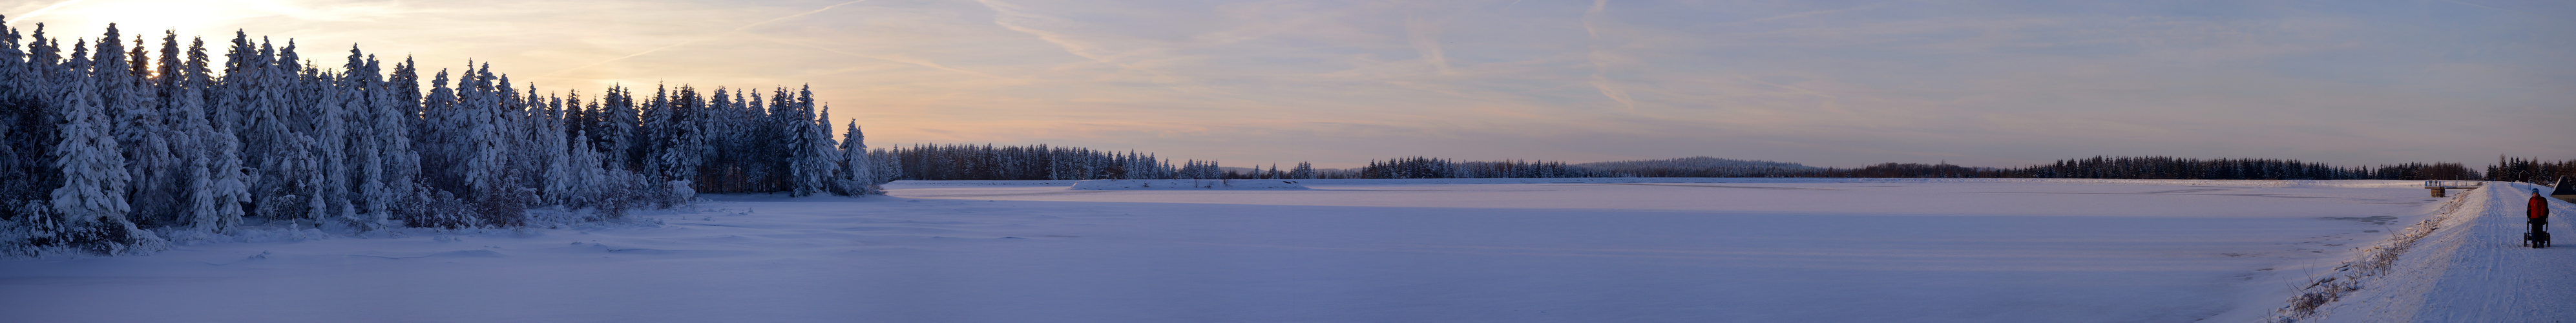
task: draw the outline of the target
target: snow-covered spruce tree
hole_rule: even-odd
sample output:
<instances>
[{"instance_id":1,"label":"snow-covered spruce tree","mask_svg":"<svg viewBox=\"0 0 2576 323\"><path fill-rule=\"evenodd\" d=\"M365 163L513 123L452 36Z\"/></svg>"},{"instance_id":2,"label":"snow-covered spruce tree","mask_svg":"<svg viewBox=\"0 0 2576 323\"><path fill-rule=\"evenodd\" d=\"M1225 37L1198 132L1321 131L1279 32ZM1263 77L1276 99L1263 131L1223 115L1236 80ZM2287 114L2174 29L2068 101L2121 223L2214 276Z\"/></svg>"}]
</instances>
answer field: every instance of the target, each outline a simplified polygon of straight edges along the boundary
<instances>
[{"instance_id":1,"label":"snow-covered spruce tree","mask_svg":"<svg viewBox=\"0 0 2576 323\"><path fill-rule=\"evenodd\" d=\"M408 58L396 66L394 74L386 78L386 82L377 85L373 114L378 115L373 122L375 149L382 166L371 174L379 178L369 182L381 186L365 190L372 220L387 221L401 213L397 209L404 199L415 196L414 192L424 190L420 185L420 155L415 149L417 142L413 135L419 134L422 123L417 116L420 105L418 85ZM377 63L371 59L370 66Z\"/></svg>"},{"instance_id":2,"label":"snow-covered spruce tree","mask_svg":"<svg viewBox=\"0 0 2576 323\"><path fill-rule=\"evenodd\" d=\"M210 83L208 66L203 39L193 40L184 66L168 64L175 57L165 54L165 73L172 82L165 85L166 103L176 120L175 129L188 133L185 148L188 165L188 185L184 228L199 233L226 234L240 224L244 213L241 205L249 201L249 180L239 155L239 143L233 134L218 127L209 119L205 110L205 91Z\"/></svg>"},{"instance_id":3,"label":"snow-covered spruce tree","mask_svg":"<svg viewBox=\"0 0 2576 323\"><path fill-rule=\"evenodd\" d=\"M251 56L257 54L257 49L250 41L245 31L237 30L224 59L225 65L218 79L213 80L216 88L208 90L209 120L218 128L235 133L237 140L248 142L247 137L239 137L242 130L247 128L247 106L256 101L254 94L259 84L255 81L262 73Z\"/></svg>"},{"instance_id":4,"label":"snow-covered spruce tree","mask_svg":"<svg viewBox=\"0 0 2576 323\"><path fill-rule=\"evenodd\" d=\"M420 156L419 179L425 189L454 193L462 190L462 181L454 174L461 154L455 153L457 133L465 126L456 106L456 91L449 87L450 79L448 71L441 69L430 82L431 89L421 101L422 130L418 132L421 136L414 138L414 147Z\"/></svg>"},{"instance_id":5,"label":"snow-covered spruce tree","mask_svg":"<svg viewBox=\"0 0 2576 323\"><path fill-rule=\"evenodd\" d=\"M113 133L114 124L95 97L99 91L94 78L86 75L74 75L55 101L63 110L62 140L52 153L64 181L61 187L52 190L49 211L55 216L38 222L36 234L26 243L31 246L97 255L124 255L148 253L166 249L166 242L153 233L139 229L127 217L131 208L124 196L130 178ZM76 57L70 66L75 72L90 67L88 60Z\"/></svg>"},{"instance_id":6,"label":"snow-covered spruce tree","mask_svg":"<svg viewBox=\"0 0 2576 323\"><path fill-rule=\"evenodd\" d=\"M531 194L542 194L541 189L546 186L540 176L545 173L546 154L542 150L558 146L546 143L541 137L551 130L545 105L545 99L533 84L528 84L524 92L513 86L506 74L502 74L500 83L504 94L508 99L504 101L502 112L510 124L507 130L508 162L514 173L519 174L520 180L509 185L532 191ZM538 201L542 198L533 198L529 201Z\"/></svg>"},{"instance_id":7,"label":"snow-covered spruce tree","mask_svg":"<svg viewBox=\"0 0 2576 323\"><path fill-rule=\"evenodd\" d=\"M755 110L747 112L749 116L760 117L761 123L750 125L746 164L751 167L749 191L792 191L792 183L789 179L792 161L796 160L794 151L785 147L796 147L791 141L801 138L795 130L797 123L783 120L785 116L793 115L798 112L785 104L787 96L783 88L774 88L767 101L756 91L749 93L746 108Z\"/></svg>"},{"instance_id":8,"label":"snow-covered spruce tree","mask_svg":"<svg viewBox=\"0 0 2576 323\"><path fill-rule=\"evenodd\" d=\"M188 222L192 209L189 204L195 191L194 186L201 181L202 156L194 143L198 134L188 120L191 108L202 120L201 98L191 98L186 95L186 74L175 31L166 31L162 43L158 65L146 70L139 67L153 64L139 44L134 50L132 65L139 66L134 75L144 78L155 105L153 113L157 114L153 139L161 141L158 145L164 149L169 159L168 163L159 168L164 182L160 184L165 192L158 196L159 202L138 202L138 214L152 214L140 211L146 204L155 203L168 210L153 216L136 215L138 223L161 222L163 227Z\"/></svg>"},{"instance_id":9,"label":"snow-covered spruce tree","mask_svg":"<svg viewBox=\"0 0 2576 323\"><path fill-rule=\"evenodd\" d=\"M570 206L574 192L579 187L573 175L578 166L574 164L570 154L573 149L586 149L585 145L578 145L571 141L578 139L564 133L565 101L559 97L553 97L548 100L547 104L554 123L544 128L551 134L536 137L544 144L538 145L544 156L545 169L541 176L544 202L548 204Z\"/></svg>"},{"instance_id":10,"label":"snow-covered spruce tree","mask_svg":"<svg viewBox=\"0 0 2576 323\"><path fill-rule=\"evenodd\" d=\"M754 190L750 185L756 182L758 165L751 157L756 153L756 147L762 147L755 127L763 120L755 107L746 104L743 91L719 87L711 97L708 123L709 133L707 143L709 150L699 172L699 178L694 181L701 192L748 192Z\"/></svg>"},{"instance_id":11,"label":"snow-covered spruce tree","mask_svg":"<svg viewBox=\"0 0 2576 323\"><path fill-rule=\"evenodd\" d=\"M469 122L458 152L463 154L458 174L466 182L467 194L474 203L475 211L485 225L508 226L524 223L526 202L517 184L521 182L507 159L509 148L509 127L514 124L502 110L503 100L507 95L499 92L507 86L495 84L499 79L491 73L487 62L479 71L468 71L469 77L459 80L471 86L459 85L460 100L458 108Z\"/></svg>"},{"instance_id":12,"label":"snow-covered spruce tree","mask_svg":"<svg viewBox=\"0 0 2576 323\"><path fill-rule=\"evenodd\" d=\"M352 177L349 146L355 134L351 132L349 107L364 105L362 94L350 86L334 86L341 76L305 67L305 79L299 81L304 92L301 96L308 100L302 113L297 115L303 119L301 129L316 141L310 148L316 159L313 172L313 190L315 198L308 203L315 206L311 210L315 217L355 221L356 209L351 197L356 185Z\"/></svg>"},{"instance_id":13,"label":"snow-covered spruce tree","mask_svg":"<svg viewBox=\"0 0 2576 323\"><path fill-rule=\"evenodd\" d=\"M343 161L347 172L344 176L349 192L349 209L344 215L349 217L353 226L363 230L382 229L390 224L390 212L386 212L400 195L396 195L387 175L389 147L399 146L387 137L403 135L411 130L392 119L400 118L383 111L395 108L387 104L390 99L379 75L377 62L353 45L343 66L344 72L333 84L348 92L342 107L346 108L349 132L343 153L348 158Z\"/></svg>"},{"instance_id":14,"label":"snow-covered spruce tree","mask_svg":"<svg viewBox=\"0 0 2576 323\"><path fill-rule=\"evenodd\" d=\"M114 130L130 181L126 185L127 200L134 202L129 217L139 223L148 225L171 221L179 210L176 201L180 188L177 182L179 162L171 153L165 138L159 105L146 76L149 72L148 64L135 64L143 58L128 56L144 54L137 47L134 52L126 50L115 24L111 24L104 35L97 41L89 75L96 87L96 101L115 121Z\"/></svg>"},{"instance_id":15,"label":"snow-covered spruce tree","mask_svg":"<svg viewBox=\"0 0 2576 323\"><path fill-rule=\"evenodd\" d=\"M50 169L50 161L45 152L51 150L54 123L50 121L54 109L45 106L41 93L49 92L42 72L36 69L42 64L20 49L22 42L19 33L0 22L0 172L12 176L0 176L0 223L16 223L24 220L21 215L33 213L21 208L37 205L25 202L36 200L44 193L39 187L47 186L58 172ZM27 45L33 51L43 51L41 38L36 42ZM0 230L11 230L10 225L0 224ZM6 21L5 16L0 16L0 21Z\"/></svg>"},{"instance_id":16,"label":"snow-covered spruce tree","mask_svg":"<svg viewBox=\"0 0 2576 323\"><path fill-rule=\"evenodd\" d=\"M570 146L564 164L568 165L562 180L563 199L560 203L569 208L591 208L600 207L606 204L600 193L600 178L605 175L602 166L605 162L600 153L592 147L587 132L578 132L568 140Z\"/></svg>"},{"instance_id":17,"label":"snow-covered spruce tree","mask_svg":"<svg viewBox=\"0 0 2576 323\"><path fill-rule=\"evenodd\" d=\"M394 122L411 129L395 142L401 144L402 148L386 147L387 177L389 182L415 181L414 189L419 189L416 183L421 177L420 173L425 167L422 163L424 158L423 143L434 125L426 121L426 104L417 70L418 64L407 56L404 61L395 65L392 73L385 76L384 93L391 98L382 103L379 113L398 116Z\"/></svg>"},{"instance_id":18,"label":"snow-covered spruce tree","mask_svg":"<svg viewBox=\"0 0 2576 323\"><path fill-rule=\"evenodd\" d=\"M227 75L226 83L234 83L234 104L241 117L236 133L243 143L245 165L254 169L251 216L274 220L306 220L313 215L311 204L316 156L312 156L314 139L293 130L292 120L288 120L295 71L277 61L277 49L264 42L254 49L247 49L247 39L236 39L236 52L232 55L244 61L234 66L241 76Z\"/></svg>"},{"instance_id":19,"label":"snow-covered spruce tree","mask_svg":"<svg viewBox=\"0 0 2576 323\"><path fill-rule=\"evenodd\" d=\"M560 172L562 153L568 146L564 145L564 134L561 128L561 100L537 95L532 83L526 102L527 107L521 122L521 143L515 146L513 159L529 180L521 185L537 191L536 204L547 205L557 198L558 185L556 177Z\"/></svg>"},{"instance_id":20,"label":"snow-covered spruce tree","mask_svg":"<svg viewBox=\"0 0 2576 323\"><path fill-rule=\"evenodd\" d=\"M550 104L551 99L540 93L533 83L529 85L521 100L522 107L517 114L518 123L515 141L513 163L528 180L520 184L527 188L537 190L540 197L544 195L543 189L551 186L545 177L557 154L553 152L565 149L561 144L562 137L559 104Z\"/></svg>"},{"instance_id":21,"label":"snow-covered spruce tree","mask_svg":"<svg viewBox=\"0 0 2576 323\"><path fill-rule=\"evenodd\" d=\"M639 127L639 115L631 92L621 86L611 86L600 101L601 107L593 117L598 119L598 129L591 133L599 150L612 166L619 169L637 169L639 165L634 157L636 143L635 136Z\"/></svg>"},{"instance_id":22,"label":"snow-covered spruce tree","mask_svg":"<svg viewBox=\"0 0 2576 323\"><path fill-rule=\"evenodd\" d=\"M819 168L811 164L817 160L813 148L813 132L814 123L811 110L800 104L783 88L776 88L770 101L772 131L775 135L774 148L787 157L779 164L783 174L780 180L786 187L790 196L810 196L824 192L824 177L813 172Z\"/></svg>"},{"instance_id":23,"label":"snow-covered spruce tree","mask_svg":"<svg viewBox=\"0 0 2576 323\"><path fill-rule=\"evenodd\" d=\"M634 151L637 157L636 164L643 173L658 176L668 171L669 166L664 164L661 157L665 149L670 148L667 136L671 133L674 126L667 123L672 122L670 92L667 84L657 84L655 92L651 98L638 105L638 126L636 131Z\"/></svg>"},{"instance_id":24,"label":"snow-covered spruce tree","mask_svg":"<svg viewBox=\"0 0 2576 323\"><path fill-rule=\"evenodd\" d=\"M800 140L795 141L801 146L790 146L797 151L794 163L794 173L795 189L791 192L791 196L807 196L819 194L837 194L832 176L838 166L834 160L838 157L834 141L829 136L828 113L824 113L821 117L803 122ZM810 95L801 96L798 105L811 109Z\"/></svg>"},{"instance_id":25,"label":"snow-covered spruce tree","mask_svg":"<svg viewBox=\"0 0 2576 323\"><path fill-rule=\"evenodd\" d=\"M869 152L869 161L875 162L872 166L875 178L871 185L881 185L902 178L904 166L902 158L898 157L895 151L888 149L877 149Z\"/></svg>"},{"instance_id":26,"label":"snow-covered spruce tree","mask_svg":"<svg viewBox=\"0 0 2576 323\"><path fill-rule=\"evenodd\" d=\"M506 169L499 151L495 150L503 140L499 126L501 122L496 115L499 103L490 91L491 87L488 71L479 71L470 63L457 80L456 91L457 99L451 121L460 130L453 139L455 145L449 153L454 155L455 164L451 165L449 176L458 177L460 195L467 196L483 191L488 187L504 185L496 181L502 177L499 173Z\"/></svg>"},{"instance_id":27,"label":"snow-covered spruce tree","mask_svg":"<svg viewBox=\"0 0 2576 323\"><path fill-rule=\"evenodd\" d=\"M652 155L649 160L653 166L646 172L658 181L691 181L695 179L709 149L707 130L710 124L705 116L708 105L701 98L693 87L683 85L666 100L658 95L654 105L658 107L651 120L653 135L651 139Z\"/></svg>"},{"instance_id":28,"label":"snow-covered spruce tree","mask_svg":"<svg viewBox=\"0 0 2576 323\"><path fill-rule=\"evenodd\" d=\"M837 173L837 185L843 195L858 195L881 194L873 167L875 163L870 159L870 153L863 141L864 137L854 118L846 126L846 130L838 148L839 156L837 161L840 168Z\"/></svg>"}]
</instances>

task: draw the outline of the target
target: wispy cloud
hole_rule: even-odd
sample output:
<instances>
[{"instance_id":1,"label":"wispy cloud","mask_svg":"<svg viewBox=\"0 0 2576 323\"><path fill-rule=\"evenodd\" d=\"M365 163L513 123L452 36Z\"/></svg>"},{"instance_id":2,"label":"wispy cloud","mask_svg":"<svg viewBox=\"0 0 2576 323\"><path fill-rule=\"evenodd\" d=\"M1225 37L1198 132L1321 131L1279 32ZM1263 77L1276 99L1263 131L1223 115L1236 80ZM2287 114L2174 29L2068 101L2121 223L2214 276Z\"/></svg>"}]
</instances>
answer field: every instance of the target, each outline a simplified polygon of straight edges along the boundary
<instances>
[{"instance_id":1,"label":"wispy cloud","mask_svg":"<svg viewBox=\"0 0 2576 323\"><path fill-rule=\"evenodd\" d=\"M1427 21L1417 15L1408 14L1405 23L1405 28L1409 42L1418 53L1423 61L1430 65L1441 74L1451 74L1452 71L1441 45L1439 37L1442 28L1438 23Z\"/></svg>"},{"instance_id":2,"label":"wispy cloud","mask_svg":"<svg viewBox=\"0 0 2576 323\"><path fill-rule=\"evenodd\" d=\"M723 37L733 33L745 31L755 27L814 14L840 7L867 1L865 0L857 0L830 5L813 10L746 24L731 29L722 34L708 36L671 44L593 63L544 74L540 76L552 76L559 75L574 71L593 67L686 45L694 44Z\"/></svg>"},{"instance_id":3,"label":"wispy cloud","mask_svg":"<svg viewBox=\"0 0 2576 323\"><path fill-rule=\"evenodd\" d=\"M1636 102L1621 85L1609 77L1615 55L1605 50L1602 37L1607 23L1606 7L1609 0L1596 0L1583 16L1583 28L1590 37L1590 52L1585 54L1585 57L1594 70L1591 76L1590 84L1598 89L1602 95L1619 103L1633 113L1637 108Z\"/></svg>"},{"instance_id":4,"label":"wispy cloud","mask_svg":"<svg viewBox=\"0 0 2576 323\"><path fill-rule=\"evenodd\" d=\"M1020 7L999 1L987 0L976 0L996 13L992 24L1014 31L1029 35L1062 48L1065 53L1091 60L1099 63L1131 69L1135 68L1117 60L1120 53L1074 39L1071 35L1050 30L1031 27L1032 23L1061 22L1065 19L1028 13Z\"/></svg>"},{"instance_id":5,"label":"wispy cloud","mask_svg":"<svg viewBox=\"0 0 2576 323\"><path fill-rule=\"evenodd\" d=\"M40 16L53 10L68 5L84 1L86 0L66 0L49 5L8 19L5 23L10 24L16 24L21 21L30 18Z\"/></svg>"},{"instance_id":6,"label":"wispy cloud","mask_svg":"<svg viewBox=\"0 0 2576 323\"><path fill-rule=\"evenodd\" d=\"M952 68L930 60L911 57L899 54L882 54L874 55L855 53L815 45L811 42L784 40L766 37L758 37L763 40L778 44L801 47L855 57L859 57L908 64L928 68L1002 80L1026 81L1026 79L999 76L982 72Z\"/></svg>"}]
</instances>

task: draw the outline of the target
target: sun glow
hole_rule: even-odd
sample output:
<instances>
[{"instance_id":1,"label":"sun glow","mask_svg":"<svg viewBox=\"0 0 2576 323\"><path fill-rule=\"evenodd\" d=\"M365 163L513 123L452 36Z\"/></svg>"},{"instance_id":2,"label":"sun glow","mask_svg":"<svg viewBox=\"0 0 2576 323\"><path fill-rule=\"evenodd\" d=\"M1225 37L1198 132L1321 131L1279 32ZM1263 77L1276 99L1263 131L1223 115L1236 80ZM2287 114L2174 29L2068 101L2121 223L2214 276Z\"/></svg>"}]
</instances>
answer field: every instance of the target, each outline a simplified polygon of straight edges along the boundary
<instances>
[{"instance_id":1,"label":"sun glow","mask_svg":"<svg viewBox=\"0 0 2576 323\"><path fill-rule=\"evenodd\" d=\"M283 15L292 16L304 11L291 4L278 1L232 0L170 1L138 0L77 0L63 2L41 9L8 17L12 27L31 31L34 23L46 23L49 36L90 38L111 23L116 24L123 33L129 36L138 35L155 38L160 30L177 30L183 35L210 35L222 33L241 20Z\"/></svg>"}]
</instances>

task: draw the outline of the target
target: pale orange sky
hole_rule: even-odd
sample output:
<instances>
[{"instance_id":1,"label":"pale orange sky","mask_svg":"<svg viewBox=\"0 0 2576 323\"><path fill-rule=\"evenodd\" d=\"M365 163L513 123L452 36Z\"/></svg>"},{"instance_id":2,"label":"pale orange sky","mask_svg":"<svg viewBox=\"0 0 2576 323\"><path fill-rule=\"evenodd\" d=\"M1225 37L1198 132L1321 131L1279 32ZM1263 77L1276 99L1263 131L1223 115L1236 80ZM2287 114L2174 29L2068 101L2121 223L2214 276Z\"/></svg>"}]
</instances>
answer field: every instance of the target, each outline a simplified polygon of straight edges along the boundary
<instances>
[{"instance_id":1,"label":"pale orange sky","mask_svg":"<svg viewBox=\"0 0 2576 323\"><path fill-rule=\"evenodd\" d=\"M41 21L55 38L96 37L107 22L155 39L164 28L221 42L237 29L299 43L304 56L334 67L352 42L392 60L411 54L429 68L460 68L471 58L547 91L686 83L704 89L812 85L838 123L857 118L875 147L916 143L1050 144L1154 152L1166 158L1220 160L1231 166L1312 161L1323 167L1352 167L1370 160L1418 155L1472 160L1539 159L1577 162L1705 156L1847 166L1899 161L2011 166L2098 155L2159 155L2205 158L2291 158L2345 165L2445 161L2484 164L2498 154L2576 159L2576 48L2576 6L2550 1L2293 2L1839 1L1030 1L515 1L85 0L0 2L12 26L28 32Z\"/></svg>"}]
</instances>

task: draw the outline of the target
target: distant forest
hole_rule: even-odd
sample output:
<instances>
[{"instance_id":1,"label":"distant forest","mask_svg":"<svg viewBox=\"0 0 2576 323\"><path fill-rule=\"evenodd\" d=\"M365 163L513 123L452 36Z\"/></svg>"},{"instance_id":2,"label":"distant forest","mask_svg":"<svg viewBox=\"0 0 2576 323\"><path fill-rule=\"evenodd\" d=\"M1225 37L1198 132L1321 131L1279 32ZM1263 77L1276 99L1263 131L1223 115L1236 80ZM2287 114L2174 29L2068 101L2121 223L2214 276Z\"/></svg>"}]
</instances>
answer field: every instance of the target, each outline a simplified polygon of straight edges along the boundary
<instances>
[{"instance_id":1,"label":"distant forest","mask_svg":"<svg viewBox=\"0 0 2576 323\"><path fill-rule=\"evenodd\" d=\"M1348 179L1646 177L1833 177L1856 178L2031 178L2303 180L2375 179L2380 180L2492 180L2553 183L2560 178L2576 178L2576 160L2550 161L2505 156L2482 172L2459 163L2417 163L2348 167L2285 159L2199 159L2155 156L2137 157L2100 156L2013 168L1973 167L1945 164L1887 163L1856 168L1812 167L1794 163L1702 157L1572 164L1547 161L1460 161L1428 157L1406 157L1371 161L1364 167L1349 169L1317 169L1304 161L1284 171L1280 166L1222 167L1215 161L1188 160L1176 165L1151 153L1113 152L1058 146L999 146L987 145L922 145L877 150L878 167L901 170L887 176L902 180L1076 180L1099 179Z\"/></svg>"}]
</instances>

